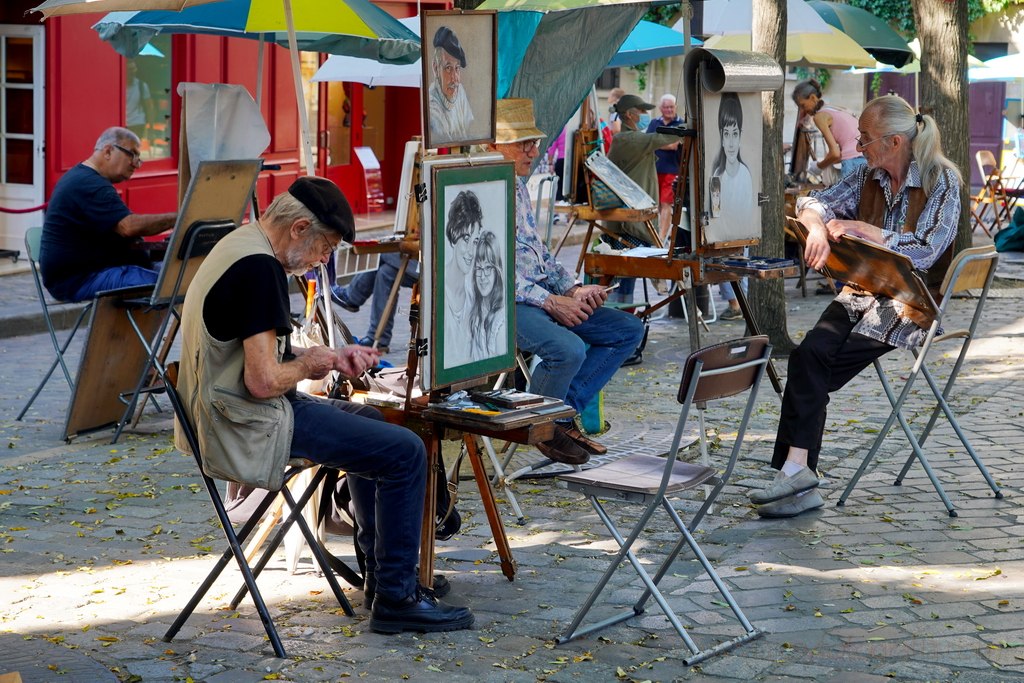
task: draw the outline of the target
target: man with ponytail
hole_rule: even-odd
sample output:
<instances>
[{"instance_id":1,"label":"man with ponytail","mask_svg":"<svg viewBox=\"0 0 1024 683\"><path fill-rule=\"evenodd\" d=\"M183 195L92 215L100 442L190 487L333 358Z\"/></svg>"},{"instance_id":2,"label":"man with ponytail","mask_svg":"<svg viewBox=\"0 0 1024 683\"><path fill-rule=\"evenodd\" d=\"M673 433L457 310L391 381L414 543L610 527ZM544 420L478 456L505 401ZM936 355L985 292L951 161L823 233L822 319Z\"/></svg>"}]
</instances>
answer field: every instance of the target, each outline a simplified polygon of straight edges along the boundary
<instances>
[{"instance_id":1,"label":"man with ponytail","mask_svg":"<svg viewBox=\"0 0 1024 683\"><path fill-rule=\"evenodd\" d=\"M823 268L831 250L830 244L849 234L907 255L917 269L924 271L930 288L941 282L950 261L961 210L960 192L963 181L959 171L943 153L938 128L932 116L917 114L903 98L889 95L869 101L858 122L857 146L867 159L867 165L854 170L835 185L798 201L798 217L808 230L804 254L808 267ZM823 313L820 320L791 355L772 464L780 472L768 487L749 492L762 517L789 517L823 506L816 471L830 393L840 388L879 357L897 347L914 348L923 342L927 331L914 321L914 313L900 302L847 285Z\"/></svg>"}]
</instances>

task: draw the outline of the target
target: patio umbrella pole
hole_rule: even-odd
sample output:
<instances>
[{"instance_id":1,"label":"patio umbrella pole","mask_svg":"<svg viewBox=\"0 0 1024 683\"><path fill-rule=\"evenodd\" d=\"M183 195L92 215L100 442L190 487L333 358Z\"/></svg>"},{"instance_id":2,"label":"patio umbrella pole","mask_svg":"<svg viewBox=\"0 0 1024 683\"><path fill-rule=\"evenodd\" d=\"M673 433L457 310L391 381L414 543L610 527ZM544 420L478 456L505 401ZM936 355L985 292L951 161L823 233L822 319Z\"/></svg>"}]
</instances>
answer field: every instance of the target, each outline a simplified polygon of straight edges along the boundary
<instances>
[{"instance_id":1,"label":"patio umbrella pole","mask_svg":"<svg viewBox=\"0 0 1024 683\"><path fill-rule=\"evenodd\" d=\"M316 175L312 166L312 155L309 131L309 124L302 89L299 56L297 46L291 6L291 0L282 0L287 28L289 47L297 105L300 122L300 132L304 154L303 162L307 176Z\"/></svg>"},{"instance_id":2,"label":"patio umbrella pole","mask_svg":"<svg viewBox=\"0 0 1024 683\"><path fill-rule=\"evenodd\" d=\"M258 40L257 75L257 79L255 97L258 108L262 111L263 78L264 60L264 51L265 41L262 33Z\"/></svg>"}]
</instances>

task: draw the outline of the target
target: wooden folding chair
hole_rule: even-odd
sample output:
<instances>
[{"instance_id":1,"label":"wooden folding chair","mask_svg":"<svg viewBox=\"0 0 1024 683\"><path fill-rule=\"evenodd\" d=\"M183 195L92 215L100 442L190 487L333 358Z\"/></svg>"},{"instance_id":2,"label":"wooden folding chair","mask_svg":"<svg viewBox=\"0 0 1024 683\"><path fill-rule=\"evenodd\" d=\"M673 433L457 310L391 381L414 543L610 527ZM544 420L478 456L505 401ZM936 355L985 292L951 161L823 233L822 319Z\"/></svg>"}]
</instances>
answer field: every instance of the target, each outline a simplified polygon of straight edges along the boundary
<instances>
[{"instance_id":1,"label":"wooden folding chair","mask_svg":"<svg viewBox=\"0 0 1024 683\"><path fill-rule=\"evenodd\" d=\"M976 154L976 161L982 178L985 183L978 195L977 205L983 207L977 215L984 216L985 210L990 207L993 214L993 226L995 230L1001 230L1004 219L1008 225L1012 222L1011 214L1014 204L1019 200L1024 198L1024 188L1018 187L1008 187L997 163L994 154L989 150L978 150ZM983 228L987 234L991 234L982 223ZM972 216L976 215L972 206Z\"/></svg>"},{"instance_id":2,"label":"wooden folding chair","mask_svg":"<svg viewBox=\"0 0 1024 683\"><path fill-rule=\"evenodd\" d=\"M643 613L648 600L653 597L692 654L683 663L690 665L759 637L762 632L753 627L697 543L693 533L726 484L735 466L764 371L770 359L771 347L765 335L728 341L701 349L691 354L685 363L677 399L682 406L669 452L664 457L638 454L591 469L561 476L568 489L585 494L619 547L606 570L557 643L564 643ZM658 587L668 573L684 545L689 547L742 626L743 634L704 650L699 649ZM745 391L749 393L730 456L722 473L713 467L678 461L678 452L691 406L696 405L700 411L707 402L736 395ZM628 561L642 582L645 589L631 609L582 628L581 624L624 560ZM632 549L659 506L664 509L681 536L652 577ZM714 486L688 526L680 517L669 501L670 496L711 482ZM646 505L645 509L626 536L621 533L600 500L603 500Z\"/></svg>"},{"instance_id":3,"label":"wooden folding chair","mask_svg":"<svg viewBox=\"0 0 1024 683\"><path fill-rule=\"evenodd\" d=\"M56 357L26 404L16 418L19 422L23 418L59 365L62 370L69 387L74 395L75 383L65 361L64 355L91 309L94 302L87 303L81 311L67 336L62 344L58 339L50 310L63 304L50 298L44 288L39 265L39 255L42 231L42 227L32 227L27 230L25 237L26 252L38 298L42 308L43 316Z\"/></svg>"},{"instance_id":4,"label":"wooden folding chair","mask_svg":"<svg viewBox=\"0 0 1024 683\"><path fill-rule=\"evenodd\" d=\"M296 499L287 485L295 476L315 465L306 459L290 459L285 475L285 484L280 491L290 511L279 527L273 539L254 566L250 566L241 546L278 496L266 496L247 522L236 532L229 519L216 482L203 471L200 447L194 426L177 391L174 373L167 373L157 361L157 366L165 385L167 395L191 449L221 526L229 545L165 634L164 641L170 642L194 611L207 592L233 557L243 576L244 584L230 603L230 608L235 609L248 590L251 596L276 656L283 658L287 656L268 609L256 583L257 578L293 524L297 525L311 550L320 570L324 575L339 604L347 616L353 616L354 612L330 567L329 562L301 513L326 476L328 468L319 467Z\"/></svg>"},{"instance_id":5,"label":"wooden folding chair","mask_svg":"<svg viewBox=\"0 0 1024 683\"><path fill-rule=\"evenodd\" d=\"M952 261L941 286L941 300L936 318L929 329L925 342L919 349L912 350L915 362L899 397L895 395L879 361L873 363L892 408L890 416L844 491L837 504L844 505L894 424L898 420L913 450L893 484L901 485L915 458L920 462L951 517L956 517L957 513L923 452L923 445L942 412L997 499L1003 497L1001 491L967 438L948 403L956 380L976 331L997 265L998 255L992 244L962 251ZM925 378L937 402L920 437L915 436L902 409L919 374ZM925 363L934 344L950 340L960 340L961 346L945 387L941 389ZM938 331L941 324L949 323L945 313L955 295L968 290L979 290L969 327L965 329L947 330L939 336Z\"/></svg>"}]
</instances>

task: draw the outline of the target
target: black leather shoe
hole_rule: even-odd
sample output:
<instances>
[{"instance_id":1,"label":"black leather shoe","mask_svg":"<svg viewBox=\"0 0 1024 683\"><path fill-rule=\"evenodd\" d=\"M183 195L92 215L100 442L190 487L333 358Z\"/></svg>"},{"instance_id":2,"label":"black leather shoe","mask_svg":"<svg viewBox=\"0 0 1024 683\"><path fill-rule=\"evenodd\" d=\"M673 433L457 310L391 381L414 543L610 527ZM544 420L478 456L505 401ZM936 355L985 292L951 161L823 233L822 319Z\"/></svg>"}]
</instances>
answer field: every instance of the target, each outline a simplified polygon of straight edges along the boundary
<instances>
[{"instance_id":1,"label":"black leather shoe","mask_svg":"<svg viewBox=\"0 0 1024 683\"><path fill-rule=\"evenodd\" d=\"M536 445L537 449L548 458L557 462L573 465L582 465L589 460L590 454L574 441L561 429L556 426L554 436L549 440Z\"/></svg>"},{"instance_id":2,"label":"black leather shoe","mask_svg":"<svg viewBox=\"0 0 1024 683\"><path fill-rule=\"evenodd\" d=\"M451 590L451 585L446 576L436 573L433 577L433 583L432 588L423 590L429 592L429 594L436 598L442 598L449 594ZM376 580L374 572L366 572L364 579L364 599L363 606L368 610L370 610L374 600L376 587Z\"/></svg>"},{"instance_id":3,"label":"black leather shoe","mask_svg":"<svg viewBox=\"0 0 1024 683\"><path fill-rule=\"evenodd\" d=\"M369 622L369 626L372 631L382 633L399 633L404 631L433 632L451 631L469 628L473 623L474 617L469 607L458 607L444 604L421 587L418 587L415 594L399 601L393 601L381 595L375 596Z\"/></svg>"}]
</instances>

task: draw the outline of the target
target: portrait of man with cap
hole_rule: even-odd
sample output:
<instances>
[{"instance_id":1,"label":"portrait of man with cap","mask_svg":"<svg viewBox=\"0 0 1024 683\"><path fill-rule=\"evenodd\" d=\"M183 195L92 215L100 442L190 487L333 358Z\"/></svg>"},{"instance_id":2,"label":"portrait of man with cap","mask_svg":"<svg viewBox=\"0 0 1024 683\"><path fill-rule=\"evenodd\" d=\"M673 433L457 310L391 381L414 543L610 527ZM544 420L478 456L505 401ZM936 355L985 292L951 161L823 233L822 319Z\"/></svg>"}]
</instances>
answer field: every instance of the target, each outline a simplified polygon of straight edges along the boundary
<instances>
[{"instance_id":1,"label":"portrait of man with cap","mask_svg":"<svg viewBox=\"0 0 1024 683\"><path fill-rule=\"evenodd\" d=\"M178 389L197 434L205 472L217 478L272 490L280 489L288 458L305 458L323 466L343 469L347 474L359 532L357 540L366 557L364 606L371 610L369 629L387 634L408 631L447 631L471 627L474 615L468 608L449 606L418 585L417 570L426 473L426 452L421 438L404 427L388 424L374 407L319 398L296 392L298 380L323 378L333 370L353 378L378 362L379 352L364 346L292 348L288 275L301 275L332 258L337 247L354 238L354 216L347 200L335 184L323 178L302 177L274 199L258 221L239 227L219 242L200 266L186 296L181 317L182 347ZM177 423L174 438L178 449L192 452Z\"/></svg>"},{"instance_id":2,"label":"portrait of man with cap","mask_svg":"<svg viewBox=\"0 0 1024 683\"><path fill-rule=\"evenodd\" d=\"M455 32L449 26L439 26L432 39L433 53L431 64L432 79L429 88L429 113L428 122L430 133L429 146L434 147L452 146L473 140L478 137L472 134L470 127L474 117L462 80L463 72L467 65L466 54Z\"/></svg>"}]
</instances>

